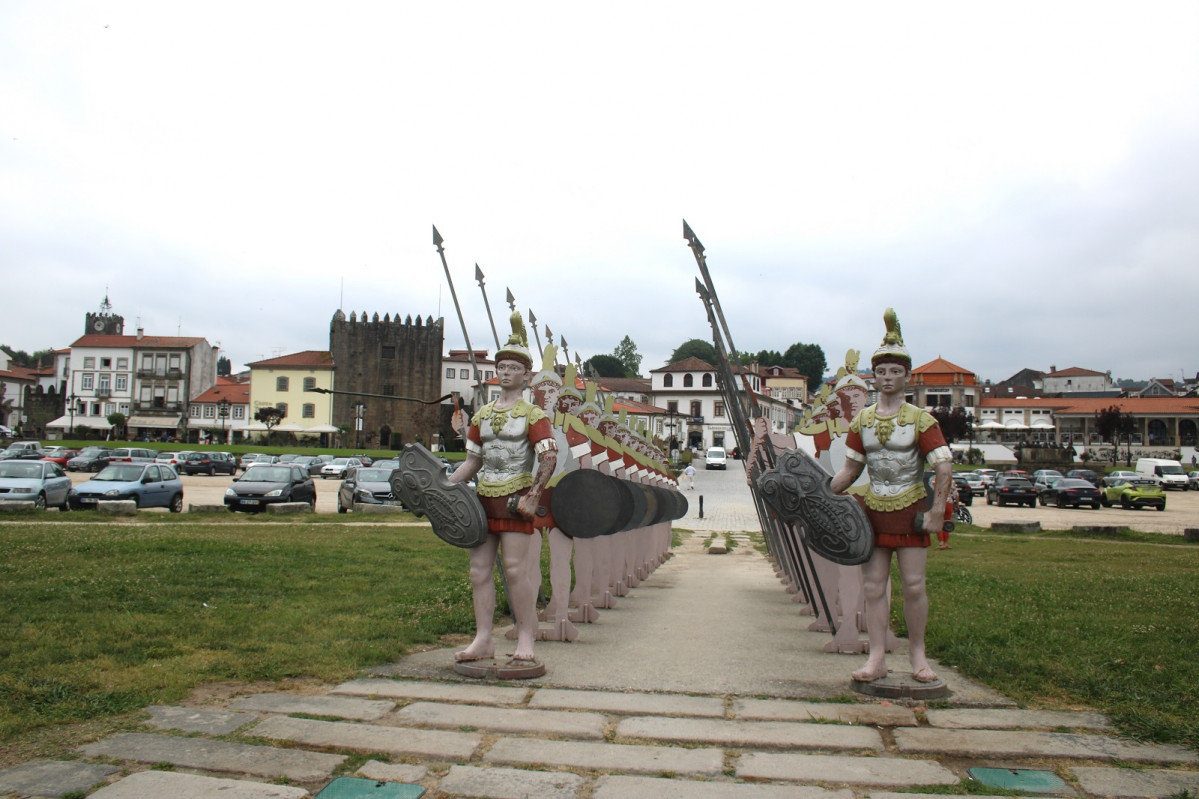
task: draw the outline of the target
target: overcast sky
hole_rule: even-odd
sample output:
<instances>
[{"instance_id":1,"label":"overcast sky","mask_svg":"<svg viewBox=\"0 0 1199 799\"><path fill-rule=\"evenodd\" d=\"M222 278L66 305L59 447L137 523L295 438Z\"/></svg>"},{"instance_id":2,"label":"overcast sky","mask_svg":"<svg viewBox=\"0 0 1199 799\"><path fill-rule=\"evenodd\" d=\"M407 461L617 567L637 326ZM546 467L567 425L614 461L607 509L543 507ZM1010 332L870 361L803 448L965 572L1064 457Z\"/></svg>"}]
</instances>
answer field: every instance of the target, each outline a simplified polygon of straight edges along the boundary
<instances>
[{"instance_id":1,"label":"overcast sky","mask_svg":"<svg viewBox=\"0 0 1199 799\"><path fill-rule=\"evenodd\" d=\"M495 348L473 269L479 263L504 337L505 290L586 359L632 337L648 375L684 340L711 336L693 284L697 269L680 231L685 217L703 241L737 348L752 351L818 342L835 370L849 347L871 352L883 335L883 308L895 306L916 364L941 356L991 380L1003 380L1023 368L1084 367L1126 378L1193 376L1199 370L1193 333L1199 286L1199 3L1173 3L549 3L59 2L7 0L0 7L0 342L28 351L69 346L106 293L131 332L206 337L240 365L274 355L328 347L328 322L336 310L446 318L446 348L464 343L430 230L438 225L473 346Z\"/></svg>"}]
</instances>

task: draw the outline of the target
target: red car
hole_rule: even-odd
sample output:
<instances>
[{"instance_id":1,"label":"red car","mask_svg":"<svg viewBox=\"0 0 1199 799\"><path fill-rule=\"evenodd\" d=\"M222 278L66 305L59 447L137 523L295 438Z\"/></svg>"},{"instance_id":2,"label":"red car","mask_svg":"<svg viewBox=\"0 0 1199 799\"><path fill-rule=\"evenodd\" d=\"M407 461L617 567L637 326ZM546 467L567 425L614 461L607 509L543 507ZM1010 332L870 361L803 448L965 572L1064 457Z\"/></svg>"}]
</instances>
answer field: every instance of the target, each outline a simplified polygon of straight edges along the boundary
<instances>
[{"instance_id":1,"label":"red car","mask_svg":"<svg viewBox=\"0 0 1199 799\"><path fill-rule=\"evenodd\" d=\"M44 451L44 455L40 460L53 462L65 468L67 461L79 455L79 450L62 447L51 447Z\"/></svg>"}]
</instances>

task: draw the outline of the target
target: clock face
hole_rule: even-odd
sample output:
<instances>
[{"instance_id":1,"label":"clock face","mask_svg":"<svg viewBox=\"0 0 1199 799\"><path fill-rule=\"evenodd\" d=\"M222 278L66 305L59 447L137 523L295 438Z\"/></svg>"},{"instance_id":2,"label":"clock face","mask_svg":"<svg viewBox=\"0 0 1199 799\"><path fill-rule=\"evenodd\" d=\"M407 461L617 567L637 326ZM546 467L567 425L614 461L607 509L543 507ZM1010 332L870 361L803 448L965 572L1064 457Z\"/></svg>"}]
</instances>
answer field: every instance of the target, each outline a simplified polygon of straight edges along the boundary
<instances>
[{"instance_id":1,"label":"clock face","mask_svg":"<svg viewBox=\"0 0 1199 799\"><path fill-rule=\"evenodd\" d=\"M98 331L102 331L104 328L104 322L98 319L93 322L93 326L94 330Z\"/></svg>"}]
</instances>

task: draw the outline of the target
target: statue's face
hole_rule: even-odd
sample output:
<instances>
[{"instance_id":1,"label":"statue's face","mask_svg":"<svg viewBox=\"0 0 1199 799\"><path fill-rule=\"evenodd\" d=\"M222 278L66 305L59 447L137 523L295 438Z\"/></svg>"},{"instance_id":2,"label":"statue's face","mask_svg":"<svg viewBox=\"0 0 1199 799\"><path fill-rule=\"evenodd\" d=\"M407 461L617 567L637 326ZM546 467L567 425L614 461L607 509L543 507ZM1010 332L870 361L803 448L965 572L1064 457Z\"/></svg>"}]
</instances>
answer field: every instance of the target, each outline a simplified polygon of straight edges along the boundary
<instances>
[{"instance_id":1,"label":"statue's face","mask_svg":"<svg viewBox=\"0 0 1199 799\"><path fill-rule=\"evenodd\" d=\"M599 421L598 429L604 436L616 439L617 424L613 421L609 420Z\"/></svg>"},{"instance_id":2,"label":"statue's face","mask_svg":"<svg viewBox=\"0 0 1199 799\"><path fill-rule=\"evenodd\" d=\"M579 417L584 424L590 427L595 428L598 423L600 416L599 412L594 408L584 408L577 413Z\"/></svg>"},{"instance_id":3,"label":"statue's face","mask_svg":"<svg viewBox=\"0 0 1199 799\"><path fill-rule=\"evenodd\" d=\"M552 413L556 406L561 388L554 380L547 378L536 382L531 386L533 397L533 403L544 411Z\"/></svg>"},{"instance_id":4,"label":"statue's face","mask_svg":"<svg viewBox=\"0 0 1199 799\"><path fill-rule=\"evenodd\" d=\"M850 420L866 406L868 399L868 392L860 386L854 385L847 385L837 392L840 398L841 411L843 419Z\"/></svg>"},{"instance_id":5,"label":"statue's face","mask_svg":"<svg viewBox=\"0 0 1199 799\"><path fill-rule=\"evenodd\" d=\"M557 410L562 413L574 415L581 404L581 399L576 395L572 393L560 392L557 399Z\"/></svg>"},{"instance_id":6,"label":"statue's face","mask_svg":"<svg viewBox=\"0 0 1199 799\"><path fill-rule=\"evenodd\" d=\"M514 359L504 359L497 362L496 369L501 388L524 388L531 376L529 367L522 361Z\"/></svg>"},{"instance_id":7,"label":"statue's face","mask_svg":"<svg viewBox=\"0 0 1199 799\"><path fill-rule=\"evenodd\" d=\"M881 394L892 394L903 393L907 386L910 374L908 369L901 364L890 362L884 362L878 364L874 369L875 386Z\"/></svg>"}]
</instances>

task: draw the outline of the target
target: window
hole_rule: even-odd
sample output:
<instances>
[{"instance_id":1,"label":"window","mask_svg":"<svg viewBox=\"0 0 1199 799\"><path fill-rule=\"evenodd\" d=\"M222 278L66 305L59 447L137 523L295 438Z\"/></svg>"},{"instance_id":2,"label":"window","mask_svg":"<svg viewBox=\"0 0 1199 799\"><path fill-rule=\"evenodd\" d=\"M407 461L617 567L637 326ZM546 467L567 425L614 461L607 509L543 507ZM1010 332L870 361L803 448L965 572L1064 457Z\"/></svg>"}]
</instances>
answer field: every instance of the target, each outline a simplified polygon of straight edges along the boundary
<instances>
[{"instance_id":1,"label":"window","mask_svg":"<svg viewBox=\"0 0 1199 799\"><path fill-rule=\"evenodd\" d=\"M142 371L152 372L154 368L154 356L151 354L144 354L142 360Z\"/></svg>"},{"instance_id":2,"label":"window","mask_svg":"<svg viewBox=\"0 0 1199 799\"><path fill-rule=\"evenodd\" d=\"M212 419L216 417L216 406L212 404L205 404L203 407L203 412L204 418L208 419ZM194 411L195 406L193 406Z\"/></svg>"},{"instance_id":3,"label":"window","mask_svg":"<svg viewBox=\"0 0 1199 799\"><path fill-rule=\"evenodd\" d=\"M315 418L315 404L311 403L305 403L302 407L302 418L311 419Z\"/></svg>"},{"instance_id":4,"label":"window","mask_svg":"<svg viewBox=\"0 0 1199 799\"><path fill-rule=\"evenodd\" d=\"M276 391L285 392L289 390L289 377L278 377L276 380Z\"/></svg>"},{"instance_id":5,"label":"window","mask_svg":"<svg viewBox=\"0 0 1199 799\"><path fill-rule=\"evenodd\" d=\"M281 412L283 417L286 417L288 412L288 403L278 403L274 406Z\"/></svg>"},{"instance_id":6,"label":"window","mask_svg":"<svg viewBox=\"0 0 1199 799\"><path fill-rule=\"evenodd\" d=\"M702 406L700 401L691 401L690 406L690 416L698 418L702 416Z\"/></svg>"},{"instance_id":7,"label":"window","mask_svg":"<svg viewBox=\"0 0 1199 799\"><path fill-rule=\"evenodd\" d=\"M491 380L493 376L493 372L489 370L487 370L486 372L485 370L485 375L484 379L487 381Z\"/></svg>"},{"instance_id":8,"label":"window","mask_svg":"<svg viewBox=\"0 0 1199 799\"><path fill-rule=\"evenodd\" d=\"M693 387L693 376L689 373L684 376L683 383L683 387Z\"/></svg>"},{"instance_id":9,"label":"window","mask_svg":"<svg viewBox=\"0 0 1199 799\"><path fill-rule=\"evenodd\" d=\"M120 403L118 406L120 413L126 416L128 416L130 412L130 407L129 403Z\"/></svg>"},{"instance_id":10,"label":"window","mask_svg":"<svg viewBox=\"0 0 1199 799\"><path fill-rule=\"evenodd\" d=\"M99 377L98 388L99 392L105 394L110 393L111 379L110 375L106 374L101 374Z\"/></svg>"},{"instance_id":11,"label":"window","mask_svg":"<svg viewBox=\"0 0 1199 799\"><path fill-rule=\"evenodd\" d=\"M201 406L199 405L193 404L190 408L189 414L191 418L199 418L201 414Z\"/></svg>"},{"instance_id":12,"label":"window","mask_svg":"<svg viewBox=\"0 0 1199 799\"><path fill-rule=\"evenodd\" d=\"M704 374L702 378L702 387L712 387L712 374Z\"/></svg>"},{"instance_id":13,"label":"window","mask_svg":"<svg viewBox=\"0 0 1199 799\"><path fill-rule=\"evenodd\" d=\"M101 416L102 407L100 403L92 403L91 408L91 415L96 416Z\"/></svg>"},{"instance_id":14,"label":"window","mask_svg":"<svg viewBox=\"0 0 1199 799\"><path fill-rule=\"evenodd\" d=\"M381 354L382 359L395 359L395 347L391 345L386 345L382 347Z\"/></svg>"},{"instance_id":15,"label":"window","mask_svg":"<svg viewBox=\"0 0 1199 799\"><path fill-rule=\"evenodd\" d=\"M672 414L678 414L678 400L667 401L667 410Z\"/></svg>"},{"instance_id":16,"label":"window","mask_svg":"<svg viewBox=\"0 0 1199 799\"><path fill-rule=\"evenodd\" d=\"M92 390L94 386L94 376L90 374L83 374L81 380L81 386L83 390Z\"/></svg>"},{"instance_id":17,"label":"window","mask_svg":"<svg viewBox=\"0 0 1199 799\"><path fill-rule=\"evenodd\" d=\"M721 418L725 417L725 405L723 401L716 401L714 405L714 417Z\"/></svg>"},{"instance_id":18,"label":"window","mask_svg":"<svg viewBox=\"0 0 1199 799\"><path fill-rule=\"evenodd\" d=\"M125 392L128 387L128 379L126 375L117 375L115 379L115 389L119 392Z\"/></svg>"},{"instance_id":19,"label":"window","mask_svg":"<svg viewBox=\"0 0 1199 799\"><path fill-rule=\"evenodd\" d=\"M663 378L663 386L666 388L671 388L673 385L673 374L665 374Z\"/></svg>"},{"instance_id":20,"label":"window","mask_svg":"<svg viewBox=\"0 0 1199 799\"><path fill-rule=\"evenodd\" d=\"M445 379L454 379L456 374L456 369L453 367L447 367L445 373Z\"/></svg>"},{"instance_id":21,"label":"window","mask_svg":"<svg viewBox=\"0 0 1199 799\"><path fill-rule=\"evenodd\" d=\"M83 369L95 369L95 357L89 356L83 358Z\"/></svg>"},{"instance_id":22,"label":"window","mask_svg":"<svg viewBox=\"0 0 1199 799\"><path fill-rule=\"evenodd\" d=\"M469 379L469 373L470 375L469 369L459 369L459 379Z\"/></svg>"},{"instance_id":23,"label":"window","mask_svg":"<svg viewBox=\"0 0 1199 799\"><path fill-rule=\"evenodd\" d=\"M316 377L305 377L303 381L303 391L313 391L316 387Z\"/></svg>"},{"instance_id":24,"label":"window","mask_svg":"<svg viewBox=\"0 0 1199 799\"><path fill-rule=\"evenodd\" d=\"M180 370L181 366L181 356L178 354L171 354L169 357L169 368L176 371Z\"/></svg>"},{"instance_id":25,"label":"window","mask_svg":"<svg viewBox=\"0 0 1199 799\"><path fill-rule=\"evenodd\" d=\"M231 418L238 420L245 420L245 411L246 409L244 405L234 405L231 409Z\"/></svg>"},{"instance_id":26,"label":"window","mask_svg":"<svg viewBox=\"0 0 1199 799\"><path fill-rule=\"evenodd\" d=\"M122 357L116 359L117 369L124 370L128 369L128 365L129 363L128 358Z\"/></svg>"},{"instance_id":27,"label":"window","mask_svg":"<svg viewBox=\"0 0 1199 799\"><path fill-rule=\"evenodd\" d=\"M101 368L106 369L110 369L111 367L112 359L107 357L101 357L100 362Z\"/></svg>"},{"instance_id":28,"label":"window","mask_svg":"<svg viewBox=\"0 0 1199 799\"><path fill-rule=\"evenodd\" d=\"M104 407L104 413L105 417L111 415L115 412L115 408L114 404L110 403L106 403Z\"/></svg>"},{"instance_id":29,"label":"window","mask_svg":"<svg viewBox=\"0 0 1199 799\"><path fill-rule=\"evenodd\" d=\"M381 393L390 396L394 396L396 390L394 384L383 384L381 388Z\"/></svg>"}]
</instances>

